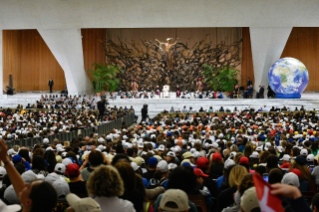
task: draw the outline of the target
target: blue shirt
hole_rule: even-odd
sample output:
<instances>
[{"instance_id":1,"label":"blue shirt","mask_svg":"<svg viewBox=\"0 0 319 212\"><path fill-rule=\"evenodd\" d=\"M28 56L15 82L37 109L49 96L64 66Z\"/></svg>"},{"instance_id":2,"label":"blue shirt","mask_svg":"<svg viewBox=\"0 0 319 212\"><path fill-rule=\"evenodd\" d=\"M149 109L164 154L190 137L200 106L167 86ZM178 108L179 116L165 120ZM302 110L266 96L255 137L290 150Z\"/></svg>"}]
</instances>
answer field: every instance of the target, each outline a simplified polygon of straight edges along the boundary
<instances>
[{"instance_id":1,"label":"blue shirt","mask_svg":"<svg viewBox=\"0 0 319 212\"><path fill-rule=\"evenodd\" d=\"M216 179L216 181L217 187L220 188L224 180L224 176L223 175L219 177Z\"/></svg>"}]
</instances>

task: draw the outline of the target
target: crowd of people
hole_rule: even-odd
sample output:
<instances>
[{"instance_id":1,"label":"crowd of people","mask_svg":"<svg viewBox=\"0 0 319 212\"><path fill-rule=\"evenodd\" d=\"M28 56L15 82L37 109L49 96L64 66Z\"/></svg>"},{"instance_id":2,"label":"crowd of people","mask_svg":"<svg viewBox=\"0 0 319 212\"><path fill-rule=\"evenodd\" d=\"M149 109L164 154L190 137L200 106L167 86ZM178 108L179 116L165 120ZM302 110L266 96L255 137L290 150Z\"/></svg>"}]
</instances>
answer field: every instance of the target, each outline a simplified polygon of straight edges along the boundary
<instances>
[{"instance_id":1,"label":"crowd of people","mask_svg":"<svg viewBox=\"0 0 319 212\"><path fill-rule=\"evenodd\" d=\"M262 207L259 203L253 176L258 173L270 184L271 193L281 200L284 211L312 211L304 195L311 193L313 197L312 204L314 211L319 208L319 195L315 195L319 184L319 112L301 110L294 112L262 113L251 111L239 111L227 114L207 113L191 114L187 113L161 114L152 119L145 119L139 124L129 127L123 126L120 130L115 129L103 135L94 134L84 138L80 136L72 141L60 141L55 139L51 145L45 138L42 145L38 144L31 148L16 146L8 149L4 141L0 141L1 148L0 155L1 160L0 175L2 182L0 190L0 199L8 205L20 204L24 211L82 211L89 207L88 211L196 211L201 207L191 201L195 198L202 198L208 211L262 211Z\"/></svg>"},{"instance_id":2,"label":"crowd of people","mask_svg":"<svg viewBox=\"0 0 319 212\"><path fill-rule=\"evenodd\" d=\"M61 109L40 110L42 109L33 110L32 108L25 108L18 106L18 109L0 109L0 139L10 140L26 138L31 138L69 132L75 130L90 127L97 128L100 124L104 122L118 119L134 111L133 108L111 106L105 107L102 111L92 110ZM104 106L104 102L100 101Z\"/></svg>"}]
</instances>

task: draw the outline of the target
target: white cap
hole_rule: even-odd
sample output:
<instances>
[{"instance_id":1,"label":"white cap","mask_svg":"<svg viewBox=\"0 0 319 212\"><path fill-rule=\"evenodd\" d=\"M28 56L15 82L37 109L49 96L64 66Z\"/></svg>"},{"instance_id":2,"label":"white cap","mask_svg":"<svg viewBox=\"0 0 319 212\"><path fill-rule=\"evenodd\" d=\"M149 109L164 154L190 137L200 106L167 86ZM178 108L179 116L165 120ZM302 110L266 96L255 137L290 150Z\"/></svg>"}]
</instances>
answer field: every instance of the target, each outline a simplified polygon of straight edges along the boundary
<instances>
[{"instance_id":1,"label":"white cap","mask_svg":"<svg viewBox=\"0 0 319 212\"><path fill-rule=\"evenodd\" d=\"M213 142L213 143L208 146L215 148L218 148L218 144L215 142Z\"/></svg>"},{"instance_id":2,"label":"white cap","mask_svg":"<svg viewBox=\"0 0 319 212\"><path fill-rule=\"evenodd\" d=\"M62 174L64 174L66 170L66 166L65 165L61 163L57 163L54 170L56 173L64 175Z\"/></svg>"},{"instance_id":3,"label":"white cap","mask_svg":"<svg viewBox=\"0 0 319 212\"><path fill-rule=\"evenodd\" d=\"M62 164L64 164L67 168L67 165L74 163L73 162L70 158L66 158L62 160Z\"/></svg>"},{"instance_id":4,"label":"white cap","mask_svg":"<svg viewBox=\"0 0 319 212\"><path fill-rule=\"evenodd\" d=\"M168 170L168 164L165 160L161 160L161 161L157 163L157 168L155 168L161 172L167 172Z\"/></svg>"},{"instance_id":5,"label":"white cap","mask_svg":"<svg viewBox=\"0 0 319 212\"><path fill-rule=\"evenodd\" d=\"M264 149L267 151L268 150L270 146L272 146L270 142L266 142L265 145Z\"/></svg>"},{"instance_id":6,"label":"white cap","mask_svg":"<svg viewBox=\"0 0 319 212\"><path fill-rule=\"evenodd\" d=\"M8 155L14 155L18 153L14 151L15 150L11 148L11 150L10 148L7 152Z\"/></svg>"},{"instance_id":7,"label":"white cap","mask_svg":"<svg viewBox=\"0 0 319 212\"><path fill-rule=\"evenodd\" d=\"M43 144L48 144L49 143L49 139L48 138L44 138L43 140Z\"/></svg>"},{"instance_id":8,"label":"white cap","mask_svg":"<svg viewBox=\"0 0 319 212\"><path fill-rule=\"evenodd\" d=\"M259 153L255 151L248 157L253 158L259 158Z\"/></svg>"},{"instance_id":9,"label":"white cap","mask_svg":"<svg viewBox=\"0 0 319 212\"><path fill-rule=\"evenodd\" d=\"M70 206L77 212L88 212L86 211L95 212L101 212L101 209L99 204L90 197L80 199L77 195L71 193L67 195L66 199Z\"/></svg>"},{"instance_id":10,"label":"white cap","mask_svg":"<svg viewBox=\"0 0 319 212\"><path fill-rule=\"evenodd\" d=\"M131 164L131 167L135 170L133 171L137 171L138 170L140 166L139 166L134 162L129 163Z\"/></svg>"},{"instance_id":11,"label":"white cap","mask_svg":"<svg viewBox=\"0 0 319 212\"><path fill-rule=\"evenodd\" d=\"M24 172L21 176L24 181L24 182L29 184L30 183L36 179L37 179L37 175L31 170L27 170L29 171Z\"/></svg>"},{"instance_id":12,"label":"white cap","mask_svg":"<svg viewBox=\"0 0 319 212\"><path fill-rule=\"evenodd\" d=\"M233 159L236 155L237 153L234 151L230 153L230 158Z\"/></svg>"},{"instance_id":13,"label":"white cap","mask_svg":"<svg viewBox=\"0 0 319 212\"><path fill-rule=\"evenodd\" d=\"M158 151L165 151L165 147L162 143L158 148Z\"/></svg>"},{"instance_id":14,"label":"white cap","mask_svg":"<svg viewBox=\"0 0 319 212\"><path fill-rule=\"evenodd\" d=\"M175 158L176 156L174 152L173 151L169 151L167 154L167 156L169 156Z\"/></svg>"},{"instance_id":15,"label":"white cap","mask_svg":"<svg viewBox=\"0 0 319 212\"><path fill-rule=\"evenodd\" d=\"M58 154L60 152L64 152L66 150L61 147L58 147L57 150Z\"/></svg>"},{"instance_id":16,"label":"white cap","mask_svg":"<svg viewBox=\"0 0 319 212\"><path fill-rule=\"evenodd\" d=\"M0 179L2 179L6 173L7 173L5 168L1 166L0 167ZM0 206L0 208L1 208L1 207Z\"/></svg>"},{"instance_id":17,"label":"white cap","mask_svg":"<svg viewBox=\"0 0 319 212\"><path fill-rule=\"evenodd\" d=\"M173 170L178 167L177 164L173 163L169 163L168 165L168 169L171 170Z\"/></svg>"},{"instance_id":18,"label":"white cap","mask_svg":"<svg viewBox=\"0 0 319 212\"><path fill-rule=\"evenodd\" d=\"M21 210L21 206L17 204L13 205L11 205L7 206L1 199L0 202L0 211L3 212L17 212Z\"/></svg>"},{"instance_id":19,"label":"white cap","mask_svg":"<svg viewBox=\"0 0 319 212\"><path fill-rule=\"evenodd\" d=\"M20 204L19 198L18 197L13 187L13 185L11 185L7 188L6 189L4 193L4 198L11 204Z\"/></svg>"},{"instance_id":20,"label":"white cap","mask_svg":"<svg viewBox=\"0 0 319 212\"><path fill-rule=\"evenodd\" d=\"M52 185L56 190L57 192L58 200L65 200L66 196L70 193L70 189L68 184L64 179L60 179L60 178L56 180Z\"/></svg>"},{"instance_id":21,"label":"white cap","mask_svg":"<svg viewBox=\"0 0 319 212\"><path fill-rule=\"evenodd\" d=\"M292 172L288 172L290 173L287 173L284 175L282 180L281 183L289 185L292 185L298 188L300 185L298 176L294 173Z\"/></svg>"},{"instance_id":22,"label":"white cap","mask_svg":"<svg viewBox=\"0 0 319 212\"><path fill-rule=\"evenodd\" d=\"M277 146L277 150L281 153L283 151L283 147L281 146Z\"/></svg>"},{"instance_id":23,"label":"white cap","mask_svg":"<svg viewBox=\"0 0 319 212\"><path fill-rule=\"evenodd\" d=\"M309 154L306 159L308 162L313 162L314 158L314 155L313 154Z\"/></svg>"},{"instance_id":24,"label":"white cap","mask_svg":"<svg viewBox=\"0 0 319 212\"><path fill-rule=\"evenodd\" d=\"M232 159L227 159L224 164L224 168L227 169L231 166L236 164L235 163Z\"/></svg>"},{"instance_id":25,"label":"white cap","mask_svg":"<svg viewBox=\"0 0 319 212\"><path fill-rule=\"evenodd\" d=\"M98 139L99 144L100 143L104 143L105 140L101 137Z\"/></svg>"},{"instance_id":26,"label":"white cap","mask_svg":"<svg viewBox=\"0 0 319 212\"><path fill-rule=\"evenodd\" d=\"M308 154L308 150L306 149L301 149L300 154L302 156L307 156Z\"/></svg>"},{"instance_id":27,"label":"white cap","mask_svg":"<svg viewBox=\"0 0 319 212\"><path fill-rule=\"evenodd\" d=\"M45 177L44 181L49 182L51 184L52 184L61 177L59 176L61 175L56 174L58 173L53 172L49 174Z\"/></svg>"},{"instance_id":28,"label":"white cap","mask_svg":"<svg viewBox=\"0 0 319 212\"><path fill-rule=\"evenodd\" d=\"M290 156L288 154L284 154L282 158L279 160L283 160L288 161L290 160Z\"/></svg>"},{"instance_id":29,"label":"white cap","mask_svg":"<svg viewBox=\"0 0 319 212\"><path fill-rule=\"evenodd\" d=\"M138 148L144 148L144 144L143 141L139 140L137 144Z\"/></svg>"}]
</instances>

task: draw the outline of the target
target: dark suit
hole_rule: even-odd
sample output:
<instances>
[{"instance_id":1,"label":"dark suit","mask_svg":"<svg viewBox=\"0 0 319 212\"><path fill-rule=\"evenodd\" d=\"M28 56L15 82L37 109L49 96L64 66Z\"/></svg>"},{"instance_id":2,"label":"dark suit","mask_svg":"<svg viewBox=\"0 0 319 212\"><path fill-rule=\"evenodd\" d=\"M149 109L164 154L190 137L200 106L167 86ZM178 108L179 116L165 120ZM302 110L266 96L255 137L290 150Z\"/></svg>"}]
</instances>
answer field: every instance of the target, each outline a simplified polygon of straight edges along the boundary
<instances>
[{"instance_id":1,"label":"dark suit","mask_svg":"<svg viewBox=\"0 0 319 212\"><path fill-rule=\"evenodd\" d=\"M99 117L98 118L99 120L103 119L104 114L106 109L105 104L105 102L103 101L99 101L97 105L97 107L99 111Z\"/></svg>"},{"instance_id":2,"label":"dark suit","mask_svg":"<svg viewBox=\"0 0 319 212\"><path fill-rule=\"evenodd\" d=\"M52 93L52 88L54 84L53 80L49 80L48 86L50 87L50 93Z\"/></svg>"}]
</instances>

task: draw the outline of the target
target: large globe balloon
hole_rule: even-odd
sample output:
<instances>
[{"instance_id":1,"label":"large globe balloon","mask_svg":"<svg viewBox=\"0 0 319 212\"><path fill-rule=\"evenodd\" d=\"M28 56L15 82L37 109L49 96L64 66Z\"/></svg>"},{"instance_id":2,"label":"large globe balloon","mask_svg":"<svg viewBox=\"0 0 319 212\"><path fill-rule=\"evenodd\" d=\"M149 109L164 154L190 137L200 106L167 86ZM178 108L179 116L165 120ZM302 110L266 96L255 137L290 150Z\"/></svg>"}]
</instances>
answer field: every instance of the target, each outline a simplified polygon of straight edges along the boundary
<instances>
[{"instance_id":1,"label":"large globe balloon","mask_svg":"<svg viewBox=\"0 0 319 212\"><path fill-rule=\"evenodd\" d=\"M269 82L271 88L276 94L276 98L300 98L302 93L306 88L309 81L309 76L308 71L304 64L295 58L287 58L283 58L275 62L271 67L268 74Z\"/></svg>"}]
</instances>

